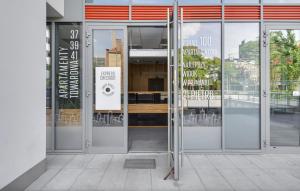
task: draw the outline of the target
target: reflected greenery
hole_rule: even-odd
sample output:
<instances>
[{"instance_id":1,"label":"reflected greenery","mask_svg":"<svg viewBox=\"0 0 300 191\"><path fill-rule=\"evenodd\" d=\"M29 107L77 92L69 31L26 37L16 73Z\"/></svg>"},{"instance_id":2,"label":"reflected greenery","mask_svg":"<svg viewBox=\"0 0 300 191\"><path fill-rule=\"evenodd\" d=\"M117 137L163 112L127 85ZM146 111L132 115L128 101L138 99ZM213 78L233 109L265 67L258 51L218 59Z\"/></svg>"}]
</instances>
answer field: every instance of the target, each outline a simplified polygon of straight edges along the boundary
<instances>
[{"instance_id":1,"label":"reflected greenery","mask_svg":"<svg viewBox=\"0 0 300 191\"><path fill-rule=\"evenodd\" d=\"M299 83L300 71L300 47L299 42L297 42L295 34L293 30L286 30L286 32L284 35L283 31L275 31L270 33L270 44L271 74L271 78L273 82L281 82L279 83L272 83L271 86L272 91L279 91L284 90L289 92L293 91L296 87L298 83L292 83L298 81Z\"/></svg>"},{"instance_id":2,"label":"reflected greenery","mask_svg":"<svg viewBox=\"0 0 300 191\"><path fill-rule=\"evenodd\" d=\"M224 72L225 76L226 84L230 85L230 89L228 86L228 90L235 91L258 91L259 85L258 73L259 71L257 66L259 63L259 39L257 38L256 40L252 40L248 41L244 40L239 44L239 59L227 58L224 65Z\"/></svg>"},{"instance_id":3,"label":"reflected greenery","mask_svg":"<svg viewBox=\"0 0 300 191\"><path fill-rule=\"evenodd\" d=\"M201 63L194 66L196 67L186 67L184 68L184 72L194 71L196 75L190 76L185 76L185 80L210 80L210 83L206 85L199 86L195 86L191 87L192 86L185 87L185 89L202 90L220 90L221 88L221 59L217 57L212 58L208 58L204 57L201 53L196 53L198 54L184 54L184 63ZM194 52L198 51L198 47L194 46L184 46L183 48L184 52Z\"/></svg>"},{"instance_id":4,"label":"reflected greenery","mask_svg":"<svg viewBox=\"0 0 300 191\"><path fill-rule=\"evenodd\" d=\"M271 139L270 141L272 146L299 146L300 140L300 128L299 124L300 118L300 98L299 94L300 88L300 45L299 38L297 38L296 32L299 33L299 31L293 30L272 30L270 33L270 88L270 127L271 131L270 135Z\"/></svg>"}]
</instances>

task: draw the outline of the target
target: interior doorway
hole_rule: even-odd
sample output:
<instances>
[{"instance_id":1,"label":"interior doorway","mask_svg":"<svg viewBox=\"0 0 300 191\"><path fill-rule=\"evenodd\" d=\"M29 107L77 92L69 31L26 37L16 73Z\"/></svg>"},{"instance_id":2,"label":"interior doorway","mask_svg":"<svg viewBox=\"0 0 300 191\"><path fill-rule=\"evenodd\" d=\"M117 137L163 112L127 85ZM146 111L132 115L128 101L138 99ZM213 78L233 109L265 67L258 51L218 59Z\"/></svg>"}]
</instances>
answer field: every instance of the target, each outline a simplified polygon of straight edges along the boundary
<instances>
[{"instance_id":1,"label":"interior doorway","mask_svg":"<svg viewBox=\"0 0 300 191\"><path fill-rule=\"evenodd\" d=\"M167 28L163 26L135 26L133 27L128 27L128 111L128 150L131 152L167 152L168 146L168 72L167 49Z\"/></svg>"}]
</instances>

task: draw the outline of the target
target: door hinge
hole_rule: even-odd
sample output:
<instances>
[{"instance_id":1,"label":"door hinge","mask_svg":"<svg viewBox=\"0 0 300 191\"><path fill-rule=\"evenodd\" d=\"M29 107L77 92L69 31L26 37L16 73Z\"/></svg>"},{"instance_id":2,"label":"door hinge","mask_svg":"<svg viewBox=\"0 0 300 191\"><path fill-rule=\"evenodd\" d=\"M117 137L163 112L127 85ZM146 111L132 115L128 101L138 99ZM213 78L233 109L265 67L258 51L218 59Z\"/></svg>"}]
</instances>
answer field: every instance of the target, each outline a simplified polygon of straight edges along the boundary
<instances>
[{"instance_id":1,"label":"door hinge","mask_svg":"<svg viewBox=\"0 0 300 191\"><path fill-rule=\"evenodd\" d=\"M267 47L267 32L265 31L263 31L263 47Z\"/></svg>"},{"instance_id":2,"label":"door hinge","mask_svg":"<svg viewBox=\"0 0 300 191\"><path fill-rule=\"evenodd\" d=\"M89 47L91 44L87 38L86 43L86 47Z\"/></svg>"},{"instance_id":3,"label":"door hinge","mask_svg":"<svg viewBox=\"0 0 300 191\"><path fill-rule=\"evenodd\" d=\"M91 33L87 32L86 33L86 38L89 38L91 35Z\"/></svg>"},{"instance_id":4,"label":"door hinge","mask_svg":"<svg viewBox=\"0 0 300 191\"><path fill-rule=\"evenodd\" d=\"M266 90L263 90L263 97L267 97L267 93Z\"/></svg>"},{"instance_id":5,"label":"door hinge","mask_svg":"<svg viewBox=\"0 0 300 191\"><path fill-rule=\"evenodd\" d=\"M86 97L88 97L92 94L91 93L90 91L86 91Z\"/></svg>"},{"instance_id":6,"label":"door hinge","mask_svg":"<svg viewBox=\"0 0 300 191\"><path fill-rule=\"evenodd\" d=\"M87 32L86 33L86 47L89 47L91 45L90 40L91 34Z\"/></svg>"},{"instance_id":7,"label":"door hinge","mask_svg":"<svg viewBox=\"0 0 300 191\"><path fill-rule=\"evenodd\" d=\"M91 142L88 140L86 140L85 143L85 148L89 148L91 146Z\"/></svg>"}]
</instances>

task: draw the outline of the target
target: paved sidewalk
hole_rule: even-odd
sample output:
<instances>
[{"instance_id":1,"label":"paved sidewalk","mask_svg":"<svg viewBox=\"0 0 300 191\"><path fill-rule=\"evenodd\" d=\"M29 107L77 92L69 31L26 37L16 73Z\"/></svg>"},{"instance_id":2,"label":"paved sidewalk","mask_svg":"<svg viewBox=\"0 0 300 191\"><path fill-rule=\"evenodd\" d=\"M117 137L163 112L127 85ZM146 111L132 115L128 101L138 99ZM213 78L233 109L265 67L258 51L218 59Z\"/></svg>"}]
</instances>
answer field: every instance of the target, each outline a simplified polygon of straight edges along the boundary
<instances>
[{"instance_id":1,"label":"paved sidewalk","mask_svg":"<svg viewBox=\"0 0 300 191\"><path fill-rule=\"evenodd\" d=\"M112 191L119 191L123 190L130 191L157 191L180 191L199 191L206 190L210 191L245 190L251 191L260 190L266 190L273 191L277 190L288 191L300 191L300 155L285 154L247 155L188 155L184 157L184 166L181 170L180 174L181 178L176 182L171 179L163 180L168 171L167 154L138 154L116 155L102 155L82 154L80 155L51 155L47 156L47 161L48 167L47 171L30 186L27 189L27 191L40 190L57 191L72 190L91 191L95 190ZM124 169L123 166L125 158L155 158L157 165L156 169L144 169L140 170L134 169Z\"/></svg>"}]
</instances>

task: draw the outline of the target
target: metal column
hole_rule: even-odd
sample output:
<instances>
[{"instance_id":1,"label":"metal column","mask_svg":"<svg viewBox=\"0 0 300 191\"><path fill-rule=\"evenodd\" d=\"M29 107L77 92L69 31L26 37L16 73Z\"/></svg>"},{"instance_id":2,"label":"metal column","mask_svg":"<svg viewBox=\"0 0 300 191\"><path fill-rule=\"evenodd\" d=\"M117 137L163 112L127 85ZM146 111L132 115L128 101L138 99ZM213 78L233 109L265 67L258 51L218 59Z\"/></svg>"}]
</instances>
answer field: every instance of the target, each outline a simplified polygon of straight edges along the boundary
<instances>
[{"instance_id":1,"label":"metal column","mask_svg":"<svg viewBox=\"0 0 300 191\"><path fill-rule=\"evenodd\" d=\"M179 118L178 105L178 84L179 80L178 75L178 0L176 0L174 4L173 15L174 27L173 34L173 40L174 46L173 55L174 75L173 80L174 78L174 178L175 180L179 180L179 121L178 116Z\"/></svg>"}]
</instances>

